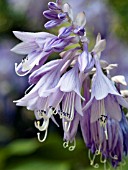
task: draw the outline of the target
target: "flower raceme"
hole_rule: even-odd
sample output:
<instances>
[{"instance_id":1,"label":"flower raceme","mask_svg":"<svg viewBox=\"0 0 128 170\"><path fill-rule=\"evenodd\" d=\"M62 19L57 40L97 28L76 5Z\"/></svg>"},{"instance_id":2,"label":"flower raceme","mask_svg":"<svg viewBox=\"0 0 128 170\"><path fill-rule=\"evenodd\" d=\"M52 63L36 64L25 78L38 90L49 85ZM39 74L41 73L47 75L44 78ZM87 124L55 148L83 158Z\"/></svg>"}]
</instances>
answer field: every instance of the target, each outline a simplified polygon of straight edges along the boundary
<instances>
[{"instance_id":1,"label":"flower raceme","mask_svg":"<svg viewBox=\"0 0 128 170\"><path fill-rule=\"evenodd\" d=\"M14 47L11 51L21 55L27 55L22 60L20 64L15 63L15 71L20 76L24 76L29 74L28 81L30 86L26 91L24 97L18 100L14 101L17 106L25 106L28 110L32 110L36 116L35 127L40 131L37 135L40 142L44 142L47 136L50 119L58 126L60 126L56 120L56 115L58 115L62 121L62 123L64 134L64 148L69 147L70 151L74 150L76 145L75 139L79 124L81 128L82 134L86 145L89 149L89 154L90 164L95 167L100 166L95 163L95 158L98 154L102 163L106 166L106 162L110 160L112 166L116 167L122 162L123 154L127 155L128 151L128 144L126 139L128 138L128 124L124 113L123 108L128 108L128 104L122 96L120 92L120 84L127 85L123 76L116 76L111 79L110 70L118 66L110 63L110 65L105 61L100 59L102 51L105 49L106 43L99 33L97 37L95 46L90 53L88 49L89 42L86 36L86 28L85 30L86 20L85 13L81 12L74 18L72 7L67 3L63 4L61 0L57 0L56 2L48 2L48 8L50 8L42 13L49 21L45 24L45 28L48 29L59 26L60 28L57 35L52 34L45 32L32 33L15 31L13 32L16 37L22 41L22 42ZM58 59L47 62L48 57L54 53L58 54ZM44 138L40 139L40 132L45 132L44 133ZM68 26L60 27L64 23L68 23ZM91 158L91 153L95 155ZM69 145L69 143L73 143L73 145Z\"/></svg>"}]
</instances>

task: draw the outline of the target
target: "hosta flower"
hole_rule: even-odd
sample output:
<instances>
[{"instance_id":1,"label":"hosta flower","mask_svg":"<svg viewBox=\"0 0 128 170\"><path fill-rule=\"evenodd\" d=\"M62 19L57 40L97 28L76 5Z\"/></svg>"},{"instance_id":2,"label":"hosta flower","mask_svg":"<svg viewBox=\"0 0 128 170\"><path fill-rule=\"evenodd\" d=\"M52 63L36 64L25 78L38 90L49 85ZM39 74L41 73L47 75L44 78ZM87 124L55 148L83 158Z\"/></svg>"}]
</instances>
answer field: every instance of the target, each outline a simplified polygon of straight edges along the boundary
<instances>
[{"instance_id":1,"label":"hosta flower","mask_svg":"<svg viewBox=\"0 0 128 170\"><path fill-rule=\"evenodd\" d=\"M91 111L91 117L90 119L91 123L92 123L98 120L100 124L101 127L104 127L104 131L106 136L106 139L108 139L107 129L106 125L108 118L109 117L118 121L120 121L122 117L120 105L124 106L124 107L128 108L128 104L118 92L113 84L102 72L99 60L95 56L95 64L97 71L96 69L96 74L93 79L92 86L91 94L91 98L88 102L84 107L83 110L84 110L90 107Z\"/></svg>"},{"instance_id":2,"label":"hosta flower","mask_svg":"<svg viewBox=\"0 0 128 170\"><path fill-rule=\"evenodd\" d=\"M65 39L61 39L54 35L49 33L42 32L38 33L34 33L22 32L14 31L15 36L23 42L22 42L14 47L11 51L23 55L27 55L27 57L23 58L21 63L17 66L17 62L15 65L15 69L17 74L21 76L23 76L39 68L47 59L51 53L55 52L59 52L63 51L65 47L72 43L74 37L69 37Z\"/></svg>"},{"instance_id":3,"label":"hosta flower","mask_svg":"<svg viewBox=\"0 0 128 170\"><path fill-rule=\"evenodd\" d=\"M70 70L63 75L60 79L56 87L51 90L49 90L53 92L53 97L54 95L58 96L56 95L62 96L59 98L61 98L60 102L62 102L62 110L59 111L59 114L61 118L62 118L64 131L68 132L72 121L74 118L75 110L78 114L83 115L82 111L81 98L84 100L84 99L81 95L80 91L81 89L81 85L78 72L78 66L77 62L76 65Z\"/></svg>"},{"instance_id":4,"label":"hosta flower","mask_svg":"<svg viewBox=\"0 0 128 170\"><path fill-rule=\"evenodd\" d=\"M79 123L81 127L83 137L86 144L89 149L89 154L90 164L96 168L100 165L95 164L95 157L100 154L100 160L106 167L106 162L108 159L115 168L122 162L124 152L127 156L128 150L128 123L123 111L123 107L128 108L128 104L120 93L120 84L127 85L123 76L118 76L111 78L110 70L118 66L115 64L109 64L104 60L100 60L101 52L105 49L106 43L99 33L96 39L96 44L90 53L88 49L89 40L86 36L86 32L85 28L86 22L85 12L80 12L74 18L72 7L67 3L62 4L62 0L56 0L56 2L48 2L48 10L44 11L43 14L49 21L44 25L46 29L49 29L59 25L58 35L43 32L35 33L22 32L14 31L15 36L22 41L11 50L22 55L27 55L19 65L15 64L15 71L19 76L23 76L29 74L28 80L30 87L25 92L25 96L19 100L15 101L17 106L24 106L29 110L33 110L36 118L35 126L40 132L44 132L44 138L40 139L40 133L37 133L39 141L42 142L46 139L49 125L50 118L58 126L59 126L55 119L57 114L62 120L62 124L64 135L64 140L63 147L67 148L71 151L75 149L76 143L76 139L75 141ZM48 57L55 53L58 59L47 62ZM63 27L60 25L66 22L68 24ZM93 156L91 159L91 152Z\"/></svg>"},{"instance_id":5,"label":"hosta flower","mask_svg":"<svg viewBox=\"0 0 128 170\"><path fill-rule=\"evenodd\" d=\"M121 107L121 120L120 122L112 118L108 115L106 123L106 127L107 137L106 139L106 133L104 133L104 126L101 126L100 124L100 120L96 120L95 122L91 122L91 110L89 107L84 113L83 111L84 116L80 118L80 122L82 134L87 147L89 148L89 153L90 165L95 166L93 167L97 168L100 166L95 161L96 156L100 155L100 162L104 164L106 168L106 165L107 161L110 161L113 166L116 167L123 161L123 156L124 154L127 155L128 149L127 139L128 137L128 123L124 114ZM88 79L87 78L84 84L84 97L85 95L87 101L84 102L85 105L88 100L89 100L90 92L89 93L90 84L90 80ZM92 153L92 157L91 155Z\"/></svg>"}]
</instances>

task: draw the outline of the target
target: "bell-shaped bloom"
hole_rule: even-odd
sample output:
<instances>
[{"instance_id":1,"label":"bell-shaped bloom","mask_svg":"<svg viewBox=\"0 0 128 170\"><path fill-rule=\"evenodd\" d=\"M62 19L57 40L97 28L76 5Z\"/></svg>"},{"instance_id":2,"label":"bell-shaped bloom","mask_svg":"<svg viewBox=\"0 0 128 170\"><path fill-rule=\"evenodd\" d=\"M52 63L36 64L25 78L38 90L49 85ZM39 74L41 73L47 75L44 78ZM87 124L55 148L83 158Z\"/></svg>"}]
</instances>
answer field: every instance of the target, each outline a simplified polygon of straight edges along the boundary
<instances>
[{"instance_id":1,"label":"bell-shaped bloom","mask_svg":"<svg viewBox=\"0 0 128 170\"><path fill-rule=\"evenodd\" d=\"M13 31L14 35L23 42L22 42L14 47L11 51L12 51L19 54L23 55L27 55L27 57L23 58L21 63L17 66L17 62L15 65L15 69L17 74L22 76L27 74L35 67L37 67L38 69L39 61L42 65L45 62L50 54L51 50L50 52L47 52L43 51L44 47L44 45L46 42L55 38L55 36L51 34L43 32L35 33L23 32Z\"/></svg>"},{"instance_id":2,"label":"bell-shaped bloom","mask_svg":"<svg viewBox=\"0 0 128 170\"><path fill-rule=\"evenodd\" d=\"M110 161L113 166L116 167L122 162L124 153L126 156L128 152L128 141L127 143L128 135L128 123L124 114L121 107L121 113L122 117L120 122L117 121L117 120L110 118L109 114L106 122L106 126L101 126L101 121L100 119L92 123L91 120L91 110L89 107L87 110L83 112L83 117L80 118L80 122L82 134L86 145L89 149L89 153L90 165L94 166L92 167L96 167L100 166L95 162L95 157L99 155L100 157L100 162L106 165L106 161ZM90 79L87 77L84 82L84 97L86 97L86 101L84 101L83 105L85 105L88 101L90 97L90 91L89 93L90 85ZM102 120L105 121L105 120L106 119ZM112 111L112 106L111 109ZM93 156L90 155L92 154Z\"/></svg>"},{"instance_id":3,"label":"bell-shaped bloom","mask_svg":"<svg viewBox=\"0 0 128 170\"><path fill-rule=\"evenodd\" d=\"M65 39L58 38L57 36L47 33L42 32L38 33L19 32L15 31L14 32L15 36L22 41L24 41L15 46L12 50L12 51L22 55L27 55L27 57L25 57L19 65L16 62L15 66L15 70L18 75L21 76L27 75L28 73L32 72L40 67L47 59L52 52L59 52L63 51L65 47L72 43L74 37L68 37Z\"/></svg>"},{"instance_id":4,"label":"bell-shaped bloom","mask_svg":"<svg viewBox=\"0 0 128 170\"><path fill-rule=\"evenodd\" d=\"M84 114L83 118L80 121L82 133L83 137L87 147L89 148L89 153L90 165L94 166L95 167L97 165L95 161L95 158L98 154L100 157L100 162L104 164L106 164L107 161L110 161L114 168L115 167L119 166L123 160L123 156L124 154L127 155L128 151L128 141L127 143L128 135L128 123L126 119L124 113L122 116L121 122L119 122L115 120L108 117L106 129L104 128L106 127L101 127L99 121L97 121L93 123L91 123L90 118L90 109L88 109ZM108 138L106 139L105 131L107 131ZM90 154L92 153L92 159L90 155Z\"/></svg>"},{"instance_id":5,"label":"bell-shaped bloom","mask_svg":"<svg viewBox=\"0 0 128 170\"><path fill-rule=\"evenodd\" d=\"M100 64L99 59L96 59L95 57L96 73L96 74L93 79L92 82L91 98L88 103L84 106L83 110L85 110L90 107L91 109L91 121L92 123L98 120L98 119L102 119L104 116L104 118L108 116L113 119L120 121L122 116L121 113L120 105L125 107L128 108L128 104L118 92L113 83L103 74Z\"/></svg>"},{"instance_id":6,"label":"bell-shaped bloom","mask_svg":"<svg viewBox=\"0 0 128 170\"><path fill-rule=\"evenodd\" d=\"M84 100L84 99L81 95L80 90L81 92L81 84L78 71L78 63L76 63L76 65L70 70L63 75L60 79L56 87L51 90L48 91L52 92L51 91L53 92L53 96L56 95L61 95L61 99L60 102L62 102L62 108L58 113L62 119L63 123L64 131L68 132L72 121L74 118L74 116L75 110L78 114L83 115L82 111L81 98ZM41 94L40 95L41 97Z\"/></svg>"}]
</instances>

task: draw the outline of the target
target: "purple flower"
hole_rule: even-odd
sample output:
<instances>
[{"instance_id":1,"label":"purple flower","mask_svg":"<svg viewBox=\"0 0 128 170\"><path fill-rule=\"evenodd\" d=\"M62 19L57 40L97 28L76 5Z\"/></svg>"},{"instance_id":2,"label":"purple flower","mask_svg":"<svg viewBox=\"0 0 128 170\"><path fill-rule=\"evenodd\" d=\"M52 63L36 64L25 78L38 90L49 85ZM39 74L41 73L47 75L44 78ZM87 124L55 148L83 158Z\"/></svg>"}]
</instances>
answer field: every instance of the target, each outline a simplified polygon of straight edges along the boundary
<instances>
[{"instance_id":1,"label":"purple flower","mask_svg":"<svg viewBox=\"0 0 128 170\"><path fill-rule=\"evenodd\" d=\"M107 160L111 160L110 161L114 167L117 167L122 161L124 152L126 155L128 151L127 139L128 137L128 123L124 114L121 109L121 120L119 123L118 121L113 119L108 115L107 119L106 126L101 126L101 121L100 119L95 121L96 122L91 122L91 109L89 108L84 112L84 116L80 118L80 122L82 134L87 147L89 148L89 153L90 165L96 167L100 166L96 163L95 162L95 158L98 154L100 157L100 162L106 165ZM89 93L90 83L90 79L88 78L86 78L84 82L84 96L85 96L87 101L86 101L82 104L85 105L88 101L90 97L90 91ZM91 153L93 154L92 159L91 157ZM106 136L107 134L107 138Z\"/></svg>"},{"instance_id":2,"label":"purple flower","mask_svg":"<svg viewBox=\"0 0 128 170\"><path fill-rule=\"evenodd\" d=\"M91 98L88 103L84 106L83 110L84 110L90 107L91 109L91 123L92 123L98 120L109 116L109 117L114 119L118 121L120 121L122 116L121 117L121 112L120 105L124 106L124 107L128 108L128 104L118 92L113 84L103 73L100 66L99 60L96 58L95 57L96 72L96 74L93 79L92 85Z\"/></svg>"},{"instance_id":3,"label":"purple flower","mask_svg":"<svg viewBox=\"0 0 128 170\"><path fill-rule=\"evenodd\" d=\"M67 21L68 21L68 13L69 12L65 11L65 7L64 6L66 5L62 5L62 2L60 1L56 1L56 3L54 2L49 2L48 5L49 10L44 11L43 14L46 18L50 19L51 20L47 22L44 26L46 29L49 29L57 26Z\"/></svg>"},{"instance_id":4,"label":"purple flower","mask_svg":"<svg viewBox=\"0 0 128 170\"><path fill-rule=\"evenodd\" d=\"M44 32L36 33L20 32L14 31L15 36L23 42L22 42L14 47L11 51L23 55L27 55L27 57L23 58L21 63L18 65L16 62L15 66L15 70L18 75L21 76L27 75L28 73L32 72L40 67L47 59L51 53L55 52L59 52L63 51L65 47L69 45L73 41L74 37L69 37L65 39L61 39L54 35L47 33Z\"/></svg>"}]
</instances>

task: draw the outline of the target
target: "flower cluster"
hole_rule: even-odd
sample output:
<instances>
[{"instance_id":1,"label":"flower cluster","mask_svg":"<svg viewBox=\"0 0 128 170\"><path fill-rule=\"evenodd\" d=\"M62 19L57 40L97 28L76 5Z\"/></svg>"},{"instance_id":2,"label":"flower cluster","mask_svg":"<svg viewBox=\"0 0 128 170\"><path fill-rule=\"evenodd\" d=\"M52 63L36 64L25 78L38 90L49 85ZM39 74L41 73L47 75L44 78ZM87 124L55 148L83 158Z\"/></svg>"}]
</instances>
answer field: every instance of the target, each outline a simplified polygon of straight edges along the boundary
<instances>
[{"instance_id":1,"label":"flower cluster","mask_svg":"<svg viewBox=\"0 0 128 170\"><path fill-rule=\"evenodd\" d=\"M16 37L22 41L22 42L14 47L12 51L19 54L28 56L24 57L20 64L15 63L15 71L20 76L30 75L28 79L30 86L26 91L24 97L16 101L14 101L17 106L26 106L27 109L33 111L37 120L35 122L35 126L40 132L44 132L44 138L40 139L40 133L37 133L39 141L42 142L46 139L48 130L49 122L50 118L58 126L59 126L55 118L57 114L62 120L64 135L64 142L63 146L71 151L74 150L76 143L75 138L79 124L80 124L83 137L87 147L89 148L89 152L90 164L95 167L99 166L95 162L95 156L100 155L101 161L105 166L108 159L115 168L122 162L123 154L128 154L128 123L123 111L123 107L128 108L128 104L120 93L120 84L127 85L124 77L120 76L110 77L110 70L118 66L115 64L109 64L105 61L100 59L101 53L105 48L106 44L106 40L102 39L100 34L98 34L94 48L89 52L88 47L89 41L86 35L85 24L86 26L86 20L85 13L81 12L74 18L71 6L67 3L63 4L61 0L57 0L56 3L52 2L48 2L48 10L43 13L45 17L50 20L45 24L45 28L48 29L62 25L57 36L49 33L43 32L33 33L13 31L13 32ZM56 59L46 62L49 56L54 53L58 54L58 59ZM90 153L94 154L92 160ZM69 26L63 26L67 24Z\"/></svg>"}]
</instances>

